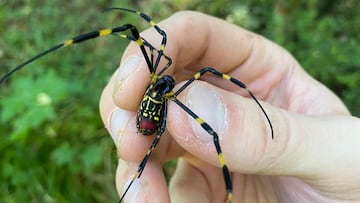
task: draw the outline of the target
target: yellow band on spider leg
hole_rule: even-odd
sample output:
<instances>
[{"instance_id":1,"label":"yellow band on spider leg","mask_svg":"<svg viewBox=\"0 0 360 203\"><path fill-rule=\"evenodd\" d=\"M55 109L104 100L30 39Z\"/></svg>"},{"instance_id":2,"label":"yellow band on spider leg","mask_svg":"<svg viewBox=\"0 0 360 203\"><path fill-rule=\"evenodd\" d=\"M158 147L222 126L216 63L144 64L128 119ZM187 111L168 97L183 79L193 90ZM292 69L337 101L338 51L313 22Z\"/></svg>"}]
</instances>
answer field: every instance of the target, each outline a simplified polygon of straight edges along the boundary
<instances>
[{"instance_id":1,"label":"yellow band on spider leg","mask_svg":"<svg viewBox=\"0 0 360 203\"><path fill-rule=\"evenodd\" d=\"M202 119L198 117L197 119L196 117L196 121L200 124L203 124L204 122Z\"/></svg>"},{"instance_id":2,"label":"yellow band on spider leg","mask_svg":"<svg viewBox=\"0 0 360 203\"><path fill-rule=\"evenodd\" d=\"M221 166L225 166L226 164L225 158L224 157L222 153L219 153L218 155L219 161L221 165Z\"/></svg>"},{"instance_id":3,"label":"yellow band on spider leg","mask_svg":"<svg viewBox=\"0 0 360 203\"><path fill-rule=\"evenodd\" d=\"M71 39L72 40L68 40L64 41L64 45L62 46L68 46L72 44L73 44L73 40Z\"/></svg>"},{"instance_id":4,"label":"yellow band on spider leg","mask_svg":"<svg viewBox=\"0 0 360 203\"><path fill-rule=\"evenodd\" d=\"M226 74L223 74L222 77L223 79L230 80L231 78L232 77Z\"/></svg>"},{"instance_id":5,"label":"yellow band on spider leg","mask_svg":"<svg viewBox=\"0 0 360 203\"><path fill-rule=\"evenodd\" d=\"M112 30L110 29L103 29L105 30L100 30L99 35L100 36L108 35L112 33Z\"/></svg>"},{"instance_id":6,"label":"yellow band on spider leg","mask_svg":"<svg viewBox=\"0 0 360 203\"><path fill-rule=\"evenodd\" d=\"M200 72L198 72L194 75L194 79L196 79L196 80L200 78L201 75Z\"/></svg>"},{"instance_id":7,"label":"yellow band on spider leg","mask_svg":"<svg viewBox=\"0 0 360 203\"><path fill-rule=\"evenodd\" d=\"M139 46L143 46L143 42L141 38L139 38L138 40L137 38L137 43Z\"/></svg>"}]
</instances>

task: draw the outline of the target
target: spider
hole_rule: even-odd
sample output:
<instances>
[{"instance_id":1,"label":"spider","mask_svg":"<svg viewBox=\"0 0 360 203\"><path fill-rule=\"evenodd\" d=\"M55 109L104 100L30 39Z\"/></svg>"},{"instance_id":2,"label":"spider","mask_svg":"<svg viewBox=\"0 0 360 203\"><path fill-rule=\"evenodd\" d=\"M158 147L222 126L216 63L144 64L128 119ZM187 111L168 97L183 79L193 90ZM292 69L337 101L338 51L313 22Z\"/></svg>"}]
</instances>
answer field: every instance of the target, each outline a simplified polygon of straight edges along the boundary
<instances>
[{"instance_id":1,"label":"spider","mask_svg":"<svg viewBox=\"0 0 360 203\"><path fill-rule=\"evenodd\" d=\"M123 200L134 181L140 177L153 151L157 145L166 128L166 123L168 100L174 102L197 122L209 135L213 137L213 141L224 178L227 195L226 199L228 203L232 202L233 198L232 193L232 184L229 170L227 166L226 161L222 152L217 133L213 130L211 126L198 116L198 115L177 99L177 96L187 88L192 83L206 73L212 74L228 81L247 91L249 95L257 104L265 116L270 128L272 140L274 136L272 124L266 112L260 103L244 83L224 73L218 71L214 68L210 67L205 67L196 73L182 86L178 90L174 91L175 81L172 76L163 74L172 64L172 59L164 53L166 47L167 39L166 32L159 27L149 16L144 13L130 9L113 7L105 10L106 11L119 10L136 14L149 23L162 37L160 48L156 48L145 39L141 37L137 28L131 24L127 24L109 29L103 29L86 33L76 36L50 48L50 49L40 53L14 68L0 78L0 84L10 77L11 75L30 63L44 56L61 48L96 38L110 35L114 35L137 43L143 55L150 73L150 83L147 88L138 110L137 114L136 125L138 132L145 136L156 135L151 145L143 159L140 163L137 170L120 198L119 203ZM168 63L158 71L159 61L164 58ZM126 31L130 31L131 35L121 34ZM154 51L157 55L155 58Z\"/></svg>"}]
</instances>

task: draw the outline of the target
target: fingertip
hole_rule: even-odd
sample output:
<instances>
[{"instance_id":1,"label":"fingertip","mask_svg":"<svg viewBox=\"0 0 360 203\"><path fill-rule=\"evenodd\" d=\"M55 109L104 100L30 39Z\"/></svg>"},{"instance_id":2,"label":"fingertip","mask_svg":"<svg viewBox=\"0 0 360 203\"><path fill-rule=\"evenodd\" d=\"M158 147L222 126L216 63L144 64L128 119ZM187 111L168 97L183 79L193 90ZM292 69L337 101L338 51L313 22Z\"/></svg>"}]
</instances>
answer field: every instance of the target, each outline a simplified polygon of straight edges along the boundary
<instances>
[{"instance_id":1,"label":"fingertip","mask_svg":"<svg viewBox=\"0 0 360 203\"><path fill-rule=\"evenodd\" d=\"M99 103L99 109L101 118L106 128L108 129L109 124L109 120L114 109L117 108L117 107L112 98L113 86L114 85L110 85L111 83L110 81L110 83L106 85L101 95Z\"/></svg>"},{"instance_id":2,"label":"fingertip","mask_svg":"<svg viewBox=\"0 0 360 203\"><path fill-rule=\"evenodd\" d=\"M125 56L123 59L120 66L113 76L111 81L113 82L113 92L112 96L115 104L121 108L132 111L136 111L143 96L146 88L150 79L149 75L149 71L143 57L135 54Z\"/></svg>"},{"instance_id":3,"label":"fingertip","mask_svg":"<svg viewBox=\"0 0 360 203\"><path fill-rule=\"evenodd\" d=\"M134 113L115 107L111 112L109 116L105 125L113 140L118 149L120 144L120 138L123 136L130 121L134 116Z\"/></svg>"}]
</instances>

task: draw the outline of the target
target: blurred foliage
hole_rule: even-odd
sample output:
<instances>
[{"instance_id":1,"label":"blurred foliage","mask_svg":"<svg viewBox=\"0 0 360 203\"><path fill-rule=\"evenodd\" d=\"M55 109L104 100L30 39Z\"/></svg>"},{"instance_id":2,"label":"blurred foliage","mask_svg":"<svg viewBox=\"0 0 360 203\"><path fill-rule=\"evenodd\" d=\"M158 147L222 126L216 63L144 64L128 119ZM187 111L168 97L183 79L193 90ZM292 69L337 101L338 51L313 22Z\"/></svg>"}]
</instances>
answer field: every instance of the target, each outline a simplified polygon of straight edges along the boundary
<instances>
[{"instance_id":1,"label":"blurred foliage","mask_svg":"<svg viewBox=\"0 0 360 203\"><path fill-rule=\"evenodd\" d=\"M117 161L115 148L99 117L98 110L98 102L101 92L107 81L118 65L121 54L128 42L111 37L95 40L61 50L37 61L18 72L9 80L0 86L0 150L2 155L0 162L0 202L116 202L118 197L115 190L114 175ZM146 12L157 21L165 18L179 10L195 10L214 15L263 35L280 44L290 51L310 74L325 84L340 96L354 115L360 116L360 96L357 89L360 84L360 53L359 44L360 16L356 14L360 9L359 3L355 0L334 1L326 0L312 0L308 1L292 0L245 0L241 1L229 0L182 0L166 1L156 0L134 1L76 0L69 2L51 0L47 1L29 0L0 1L0 75L32 56L66 39L87 31L129 23L148 27L138 16L125 13L101 13L103 9L113 6L133 8ZM175 166L175 162L169 162L166 173L171 174Z\"/></svg>"}]
</instances>

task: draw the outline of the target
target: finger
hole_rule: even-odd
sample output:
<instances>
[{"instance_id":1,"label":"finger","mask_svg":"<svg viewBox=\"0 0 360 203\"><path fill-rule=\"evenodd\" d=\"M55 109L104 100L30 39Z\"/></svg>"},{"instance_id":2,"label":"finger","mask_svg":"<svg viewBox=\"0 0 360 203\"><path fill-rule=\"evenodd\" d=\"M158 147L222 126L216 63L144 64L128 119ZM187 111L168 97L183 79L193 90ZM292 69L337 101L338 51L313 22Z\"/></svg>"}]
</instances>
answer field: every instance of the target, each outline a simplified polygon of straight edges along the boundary
<instances>
[{"instance_id":1,"label":"finger","mask_svg":"<svg viewBox=\"0 0 360 203\"><path fill-rule=\"evenodd\" d=\"M360 156L353 156L360 153L360 148L356 146L359 141L360 124L358 119L352 117L338 116L309 116L292 113L262 103L274 127L275 140L271 140L270 129L262 112L254 101L228 92L203 82L199 81L184 91L179 97L191 109L218 132L221 142L223 153L231 171L273 175L286 175L310 178L333 178L345 173L351 177L350 182L359 181L360 165ZM169 110L168 129L176 140L183 148L196 156L216 166L219 165L212 138L208 133L201 128L197 122L175 104L169 104Z\"/></svg>"},{"instance_id":2,"label":"finger","mask_svg":"<svg viewBox=\"0 0 360 203\"><path fill-rule=\"evenodd\" d=\"M169 198L170 199L165 178L163 173L162 168L159 162L153 161L149 161L146 168L138 179L135 179L133 183L125 195L123 202L155 202L170 202ZM117 170L116 177L116 181L117 189L119 192L120 198L124 193L136 172L138 163L130 162L126 162L122 160L119 160L119 164Z\"/></svg>"}]
</instances>

